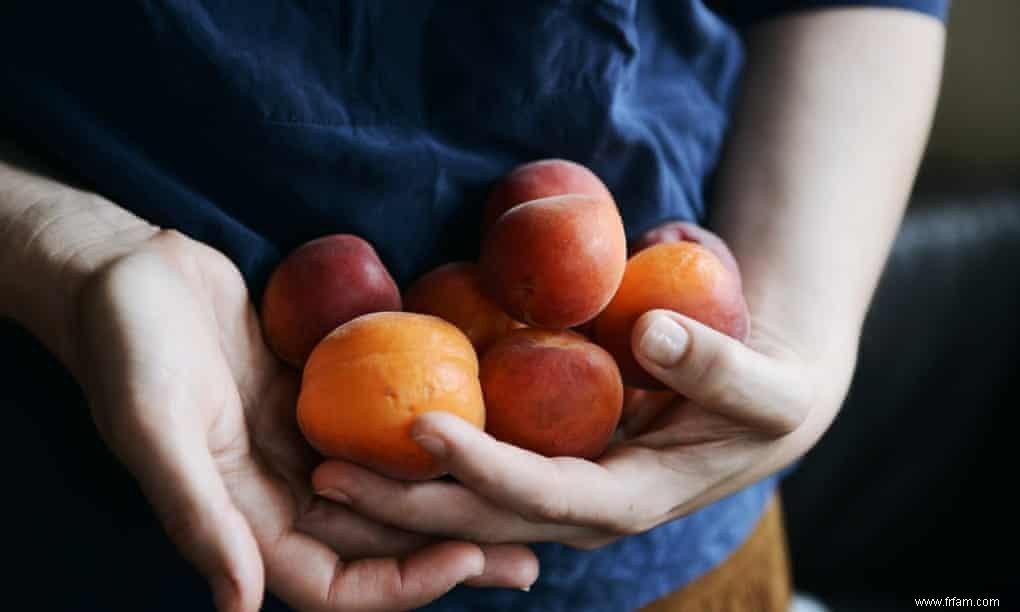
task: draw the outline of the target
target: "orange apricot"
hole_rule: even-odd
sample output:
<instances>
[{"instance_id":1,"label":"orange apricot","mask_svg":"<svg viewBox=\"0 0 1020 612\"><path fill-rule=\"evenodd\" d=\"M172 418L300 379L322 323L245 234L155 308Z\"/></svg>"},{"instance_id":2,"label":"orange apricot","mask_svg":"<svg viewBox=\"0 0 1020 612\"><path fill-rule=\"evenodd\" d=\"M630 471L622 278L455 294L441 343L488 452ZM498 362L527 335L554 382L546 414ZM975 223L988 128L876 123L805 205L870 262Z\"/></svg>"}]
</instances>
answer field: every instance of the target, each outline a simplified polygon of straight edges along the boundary
<instances>
[{"instance_id":1,"label":"orange apricot","mask_svg":"<svg viewBox=\"0 0 1020 612\"><path fill-rule=\"evenodd\" d=\"M441 475L441 467L430 454L410 437L410 428L415 419L425 412L441 410L453 413L481 429L485 423L485 412L479 379L476 353L468 338L452 324L430 315L400 312L381 312L360 316L337 328L318 344L310 356L304 369L297 409L298 424L306 439L321 454L354 462L389 477L408 480L425 480Z\"/></svg>"},{"instance_id":2,"label":"orange apricot","mask_svg":"<svg viewBox=\"0 0 1020 612\"><path fill-rule=\"evenodd\" d=\"M740 280L740 271L735 257L725 242L716 234L708 229L693 223L678 221L663 224L644 233L635 240L631 246L631 254L635 253L660 243L681 242L694 242L706 248L719 258L722 263Z\"/></svg>"},{"instance_id":3,"label":"orange apricot","mask_svg":"<svg viewBox=\"0 0 1020 612\"><path fill-rule=\"evenodd\" d=\"M693 242L659 243L637 253L628 261L622 283L612 300L595 321L594 330L595 340L613 355L619 365L626 385L654 391L665 387L641 367L632 353L632 329L638 318L651 309L667 309L680 313L744 342L749 330L749 315L739 280L722 261L706 248Z\"/></svg>"}]
</instances>

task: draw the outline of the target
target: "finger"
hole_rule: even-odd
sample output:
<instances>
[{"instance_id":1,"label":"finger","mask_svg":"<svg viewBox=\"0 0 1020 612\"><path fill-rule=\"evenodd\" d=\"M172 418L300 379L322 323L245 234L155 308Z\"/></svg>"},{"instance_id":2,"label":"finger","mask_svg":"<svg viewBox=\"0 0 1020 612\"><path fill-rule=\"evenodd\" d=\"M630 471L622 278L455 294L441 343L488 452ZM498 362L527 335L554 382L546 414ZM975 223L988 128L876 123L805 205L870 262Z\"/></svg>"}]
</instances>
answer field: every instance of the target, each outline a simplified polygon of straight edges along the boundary
<instances>
[{"instance_id":1,"label":"finger","mask_svg":"<svg viewBox=\"0 0 1020 612\"><path fill-rule=\"evenodd\" d=\"M489 587L516 588L528 591L537 579L539 574L539 561L534 553L528 546L504 544L480 546L485 556L485 571L481 576L467 580L465 584L475 587Z\"/></svg>"},{"instance_id":2,"label":"finger","mask_svg":"<svg viewBox=\"0 0 1020 612\"><path fill-rule=\"evenodd\" d=\"M486 498L497 506L517 513L531 522L577 525L614 529L631 510L626 488L612 473L596 463L574 458L548 458L497 440L453 415L437 411L427 413L418 418L412 429L412 436L438 459L445 469L468 488Z\"/></svg>"},{"instance_id":3,"label":"finger","mask_svg":"<svg viewBox=\"0 0 1020 612\"><path fill-rule=\"evenodd\" d=\"M436 543L434 538L388 526L366 517L327 499L319 498L299 524L299 529L334 549L341 558L350 559L390 557L401 557ZM525 588L530 586L537 577L538 562L533 552L525 546L503 545L482 545L481 549L485 557L484 571L481 575L470 580L472 586L512 588ZM387 507L393 505L392 501L386 501L380 505Z\"/></svg>"},{"instance_id":4,"label":"finger","mask_svg":"<svg viewBox=\"0 0 1020 612\"><path fill-rule=\"evenodd\" d=\"M400 559L390 558L367 559L345 563L328 547L304 534L291 532L272 542L273 553L266 558L271 589L294 607L304 610L381 611L412 609L422 606L440 597L458 584L484 574L485 558L479 546L464 542L446 542L429 546Z\"/></svg>"},{"instance_id":5,"label":"finger","mask_svg":"<svg viewBox=\"0 0 1020 612\"><path fill-rule=\"evenodd\" d=\"M353 510L319 496L296 523L296 528L330 547L343 559L390 557L399 557L421 549L436 542L434 538L389 526L358 513Z\"/></svg>"},{"instance_id":6,"label":"finger","mask_svg":"<svg viewBox=\"0 0 1020 612\"><path fill-rule=\"evenodd\" d=\"M437 536L489 543L559 541L592 535L590 528L530 521L510 509L503 508L460 484L439 481L407 482L390 479L350 463L332 460L323 463L313 473L313 482L323 495L349 503L356 511L378 521L405 529Z\"/></svg>"},{"instance_id":7,"label":"finger","mask_svg":"<svg viewBox=\"0 0 1020 612\"><path fill-rule=\"evenodd\" d=\"M204 444L204 437L201 433L162 428L157 434L147 428L139 428L117 436L112 446L136 477L162 523L166 532L178 550L209 580L218 610L234 612L254 612L260 607L264 590L263 566L258 546L247 522L232 502L213 458ZM122 443L126 435L132 439L129 444Z\"/></svg>"},{"instance_id":8,"label":"finger","mask_svg":"<svg viewBox=\"0 0 1020 612\"><path fill-rule=\"evenodd\" d=\"M633 327L632 346L636 359L646 370L669 387L705 408L735 419L765 433L780 435L794 431L804 420L811 405L801 378L792 367L755 351L742 343L688 317L666 310L653 310L643 315Z\"/></svg>"},{"instance_id":9,"label":"finger","mask_svg":"<svg viewBox=\"0 0 1020 612\"><path fill-rule=\"evenodd\" d=\"M319 497L297 524L300 530L329 546L342 558L349 559L391 557L401 557L436 543L435 538L387 526L376 520L372 520L338 503ZM533 552L525 546L501 545L482 545L482 550L485 557L484 571L481 575L470 580L472 586L515 588L528 588L537 577L538 562ZM384 507L394 506L391 500L384 500L380 505ZM339 495L334 489L329 495Z\"/></svg>"}]
</instances>

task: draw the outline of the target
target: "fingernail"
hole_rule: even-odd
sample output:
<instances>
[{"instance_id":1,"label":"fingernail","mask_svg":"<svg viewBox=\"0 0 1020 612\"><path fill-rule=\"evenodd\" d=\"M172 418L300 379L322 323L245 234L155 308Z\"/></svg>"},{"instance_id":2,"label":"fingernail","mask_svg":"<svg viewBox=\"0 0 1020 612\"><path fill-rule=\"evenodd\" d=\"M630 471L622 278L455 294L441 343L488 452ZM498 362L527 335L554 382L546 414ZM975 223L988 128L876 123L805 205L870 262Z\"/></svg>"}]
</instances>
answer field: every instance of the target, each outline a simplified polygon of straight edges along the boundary
<instances>
[{"instance_id":1,"label":"fingernail","mask_svg":"<svg viewBox=\"0 0 1020 612\"><path fill-rule=\"evenodd\" d=\"M445 455L446 451L446 445L440 438L430 435L416 435L413 439L435 457L441 457Z\"/></svg>"},{"instance_id":2,"label":"fingernail","mask_svg":"<svg viewBox=\"0 0 1020 612\"><path fill-rule=\"evenodd\" d=\"M350 505L352 501L349 495L338 489L332 488L328 488L316 492L317 495L338 503L345 505Z\"/></svg>"},{"instance_id":3,"label":"fingernail","mask_svg":"<svg viewBox=\"0 0 1020 612\"><path fill-rule=\"evenodd\" d=\"M531 585L529 585L527 586L521 587L520 590L524 592L530 592L531 590Z\"/></svg>"},{"instance_id":4,"label":"fingernail","mask_svg":"<svg viewBox=\"0 0 1020 612\"><path fill-rule=\"evenodd\" d=\"M688 334L683 327L668 317L659 315L655 317L653 322L644 333L639 344L640 351L649 359L661 367L673 367L679 363L686 349L688 342Z\"/></svg>"}]
</instances>

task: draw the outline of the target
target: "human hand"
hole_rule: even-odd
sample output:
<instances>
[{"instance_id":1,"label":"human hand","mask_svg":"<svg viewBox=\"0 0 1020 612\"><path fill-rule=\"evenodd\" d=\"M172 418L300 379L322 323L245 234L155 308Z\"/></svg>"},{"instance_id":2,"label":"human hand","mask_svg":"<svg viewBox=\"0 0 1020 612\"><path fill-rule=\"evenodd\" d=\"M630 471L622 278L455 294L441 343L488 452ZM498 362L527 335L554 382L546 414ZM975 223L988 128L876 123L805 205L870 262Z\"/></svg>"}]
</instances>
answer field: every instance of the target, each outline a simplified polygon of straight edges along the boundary
<instances>
[{"instance_id":1,"label":"human hand","mask_svg":"<svg viewBox=\"0 0 1020 612\"><path fill-rule=\"evenodd\" d=\"M326 461L313 474L314 489L339 491L357 512L390 525L423 533L494 543L554 541L585 549L600 547L626 535L639 533L694 511L784 467L809 449L833 419L847 387L852 361L840 366L809 361L776 333L776 326L758 325L746 345L680 314L654 310L640 319L634 330L633 348L641 364L678 394L672 399L661 393L640 396L645 405L635 410L641 434L614 444L596 463L573 458L547 458L498 441L447 414L426 414L417 421L412 434L439 459L459 482L402 483L390 480L347 462Z\"/></svg>"},{"instance_id":2,"label":"human hand","mask_svg":"<svg viewBox=\"0 0 1020 612\"><path fill-rule=\"evenodd\" d=\"M105 441L136 477L176 546L210 581L218 607L223 610L258 610L265 584L288 603L303 610L348 610L401 609L424 605L461 582L482 586L527 587L535 578L538 565L531 552L520 546L480 546L465 542L443 542L382 525L313 494L308 477L317 458L297 430L294 413L299 381L297 373L283 366L266 348L242 278L232 263L215 250L173 232L159 232L92 274L77 293L71 325L70 366L86 392L96 426Z\"/></svg>"}]
</instances>

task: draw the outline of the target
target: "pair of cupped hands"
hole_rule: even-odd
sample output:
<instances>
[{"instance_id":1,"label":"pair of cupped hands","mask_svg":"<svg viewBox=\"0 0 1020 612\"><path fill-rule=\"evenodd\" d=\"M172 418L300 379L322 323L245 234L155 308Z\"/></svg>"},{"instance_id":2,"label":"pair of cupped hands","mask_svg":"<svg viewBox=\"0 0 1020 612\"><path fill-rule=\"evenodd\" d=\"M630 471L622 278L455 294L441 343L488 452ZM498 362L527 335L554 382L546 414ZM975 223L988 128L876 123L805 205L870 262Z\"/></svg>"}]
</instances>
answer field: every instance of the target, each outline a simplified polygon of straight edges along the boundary
<instances>
[{"instance_id":1,"label":"pair of cupped hands","mask_svg":"<svg viewBox=\"0 0 1020 612\"><path fill-rule=\"evenodd\" d=\"M451 415L433 412L418 419L411 433L456 478L412 483L391 480L349 463L319 458L305 442L294 421L300 375L277 360L266 347L247 288L235 265L216 250L174 232L158 231L87 279L75 300L71 367L85 389L99 433L137 479L174 543L210 582L217 605L221 610L257 610L266 589L302 610L359 610L411 608L426 604L457 585L529 589L541 569L527 543L556 542L583 549L596 548L685 515L782 468L806 451L818 436L802 425L816 412L833 412L840 396L823 388L824 377L784 342L782 325L752 319L752 336L745 345L677 313L650 311L636 325L632 346L641 364L675 393L631 393L627 431L597 462L568 458L547 458L500 442Z\"/></svg>"}]
</instances>

